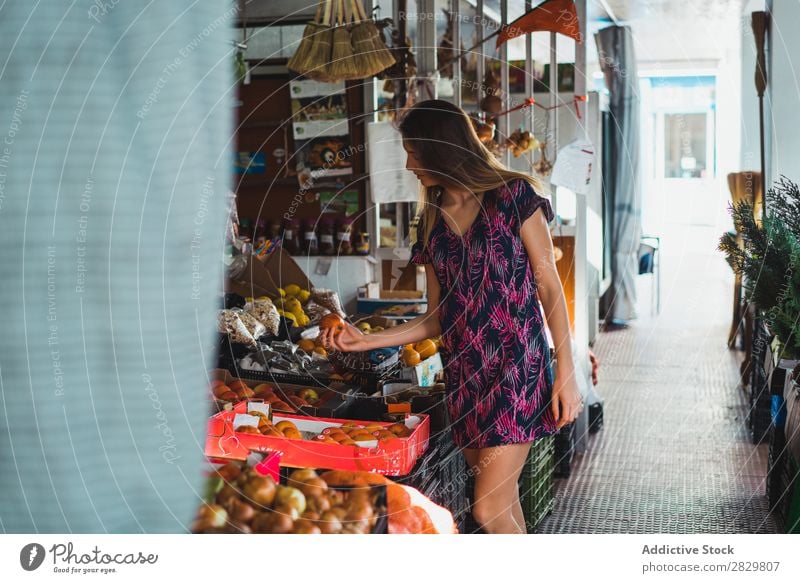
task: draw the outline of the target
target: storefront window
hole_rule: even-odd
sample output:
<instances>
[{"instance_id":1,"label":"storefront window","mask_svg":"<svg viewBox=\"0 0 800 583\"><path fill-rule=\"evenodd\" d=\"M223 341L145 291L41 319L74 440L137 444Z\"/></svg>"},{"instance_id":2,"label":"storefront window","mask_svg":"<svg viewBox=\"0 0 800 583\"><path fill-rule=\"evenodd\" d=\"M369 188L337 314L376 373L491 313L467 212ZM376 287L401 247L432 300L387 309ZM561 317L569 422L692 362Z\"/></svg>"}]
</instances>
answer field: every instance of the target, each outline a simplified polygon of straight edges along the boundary
<instances>
[{"instance_id":1,"label":"storefront window","mask_svg":"<svg viewBox=\"0 0 800 583\"><path fill-rule=\"evenodd\" d=\"M703 113L669 114L664 116L665 152L665 178L701 178L706 176L707 167L706 152L707 124L707 115Z\"/></svg>"}]
</instances>

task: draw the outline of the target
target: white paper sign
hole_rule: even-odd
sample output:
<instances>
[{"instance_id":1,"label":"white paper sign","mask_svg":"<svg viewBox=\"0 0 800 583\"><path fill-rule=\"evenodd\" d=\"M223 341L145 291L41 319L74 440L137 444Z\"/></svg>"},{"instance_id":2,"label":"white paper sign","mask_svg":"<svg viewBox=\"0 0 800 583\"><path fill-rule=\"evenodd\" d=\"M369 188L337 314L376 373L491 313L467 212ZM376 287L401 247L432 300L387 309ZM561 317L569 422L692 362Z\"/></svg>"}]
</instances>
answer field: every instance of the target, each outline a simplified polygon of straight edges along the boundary
<instances>
[{"instance_id":1,"label":"white paper sign","mask_svg":"<svg viewBox=\"0 0 800 583\"><path fill-rule=\"evenodd\" d=\"M265 402L259 402L249 401L247 407L248 413L253 412L259 412L269 417L270 415L270 404Z\"/></svg>"},{"instance_id":2,"label":"white paper sign","mask_svg":"<svg viewBox=\"0 0 800 583\"><path fill-rule=\"evenodd\" d=\"M244 426L250 426L258 428L259 422L259 417L251 415L243 414L236 414L233 423L234 429Z\"/></svg>"},{"instance_id":3,"label":"white paper sign","mask_svg":"<svg viewBox=\"0 0 800 583\"><path fill-rule=\"evenodd\" d=\"M578 194L588 194L591 180L592 168L595 163L595 148L590 142L583 140L573 141L559 151L550 178L550 184L566 188Z\"/></svg>"},{"instance_id":4,"label":"white paper sign","mask_svg":"<svg viewBox=\"0 0 800 583\"><path fill-rule=\"evenodd\" d=\"M419 199L419 182L414 174L405 168L406 160L406 153L402 146L401 136L391 122L377 122L367 124L367 137L371 195L374 203L413 202Z\"/></svg>"}]
</instances>

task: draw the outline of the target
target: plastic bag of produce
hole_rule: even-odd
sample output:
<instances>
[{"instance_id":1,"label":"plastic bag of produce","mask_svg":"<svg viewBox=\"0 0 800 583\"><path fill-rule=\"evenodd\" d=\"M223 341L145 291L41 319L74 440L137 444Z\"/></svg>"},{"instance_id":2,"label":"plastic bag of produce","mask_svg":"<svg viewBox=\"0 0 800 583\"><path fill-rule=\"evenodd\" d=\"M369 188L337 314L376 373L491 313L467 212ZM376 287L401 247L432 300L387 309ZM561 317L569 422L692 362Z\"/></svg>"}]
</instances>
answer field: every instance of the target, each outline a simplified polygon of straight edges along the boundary
<instances>
[{"instance_id":1,"label":"plastic bag of produce","mask_svg":"<svg viewBox=\"0 0 800 583\"><path fill-rule=\"evenodd\" d=\"M267 332L266 326L252 315L244 310L240 310L238 313L240 319L252 336L256 340L263 336Z\"/></svg>"},{"instance_id":2,"label":"plastic bag of produce","mask_svg":"<svg viewBox=\"0 0 800 583\"><path fill-rule=\"evenodd\" d=\"M251 332L239 316L244 312L236 309L224 309L219 311L218 316L218 332L228 335L230 342L255 347L257 343Z\"/></svg>"},{"instance_id":3,"label":"plastic bag of produce","mask_svg":"<svg viewBox=\"0 0 800 583\"><path fill-rule=\"evenodd\" d=\"M273 336L277 336L279 331L280 316L276 307L269 299L259 299L251 301L245 305L245 311L251 315L264 325L266 332Z\"/></svg>"}]
</instances>

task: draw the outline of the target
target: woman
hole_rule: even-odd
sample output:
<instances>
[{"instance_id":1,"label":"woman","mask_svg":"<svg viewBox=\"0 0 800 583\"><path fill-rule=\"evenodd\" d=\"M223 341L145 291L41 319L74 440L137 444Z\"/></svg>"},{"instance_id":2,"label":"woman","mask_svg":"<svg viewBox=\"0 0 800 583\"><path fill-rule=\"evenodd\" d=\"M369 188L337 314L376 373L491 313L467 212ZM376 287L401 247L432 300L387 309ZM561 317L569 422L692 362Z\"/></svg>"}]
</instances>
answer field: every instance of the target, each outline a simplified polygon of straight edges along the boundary
<instances>
[{"instance_id":1,"label":"woman","mask_svg":"<svg viewBox=\"0 0 800 583\"><path fill-rule=\"evenodd\" d=\"M406 167L416 175L424 188L417 242L412 246L412 263L426 265L428 313L402 325L366 336L349 324L338 336L327 330L322 340L340 351L361 351L406 344L441 335L447 390L446 400L455 441L475 475L473 515L488 533L526 533L517 484L532 442L574 420L583 406L574 378L566 304L556 269L547 222L554 217L549 202L534 192L535 178L504 168L480 142L466 113L446 101L433 100L418 103L405 114L399 127L408 157ZM557 370L553 381L539 298L543 304L556 348Z\"/></svg>"}]
</instances>

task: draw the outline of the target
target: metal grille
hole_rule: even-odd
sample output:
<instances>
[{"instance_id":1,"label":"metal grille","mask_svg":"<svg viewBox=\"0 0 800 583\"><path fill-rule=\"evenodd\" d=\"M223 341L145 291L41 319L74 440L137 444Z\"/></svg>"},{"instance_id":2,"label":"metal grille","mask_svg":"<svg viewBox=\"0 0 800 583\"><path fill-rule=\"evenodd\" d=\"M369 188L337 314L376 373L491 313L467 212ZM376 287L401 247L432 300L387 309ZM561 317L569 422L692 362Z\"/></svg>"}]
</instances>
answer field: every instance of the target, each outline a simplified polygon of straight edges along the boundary
<instances>
[{"instance_id":1,"label":"metal grille","mask_svg":"<svg viewBox=\"0 0 800 583\"><path fill-rule=\"evenodd\" d=\"M595 348L601 363L601 383L598 387L604 399L604 428L590 437L587 452L576 456L570 478L557 480L554 512L539 525L538 533L775 533L783 530L770 514L766 491L768 444L753 446L747 422L749 399L740 386L738 370L743 353L728 351L726 345L730 290L723 261L701 256L674 262L673 285L660 317L640 320L625 329L599 334Z\"/></svg>"}]
</instances>

